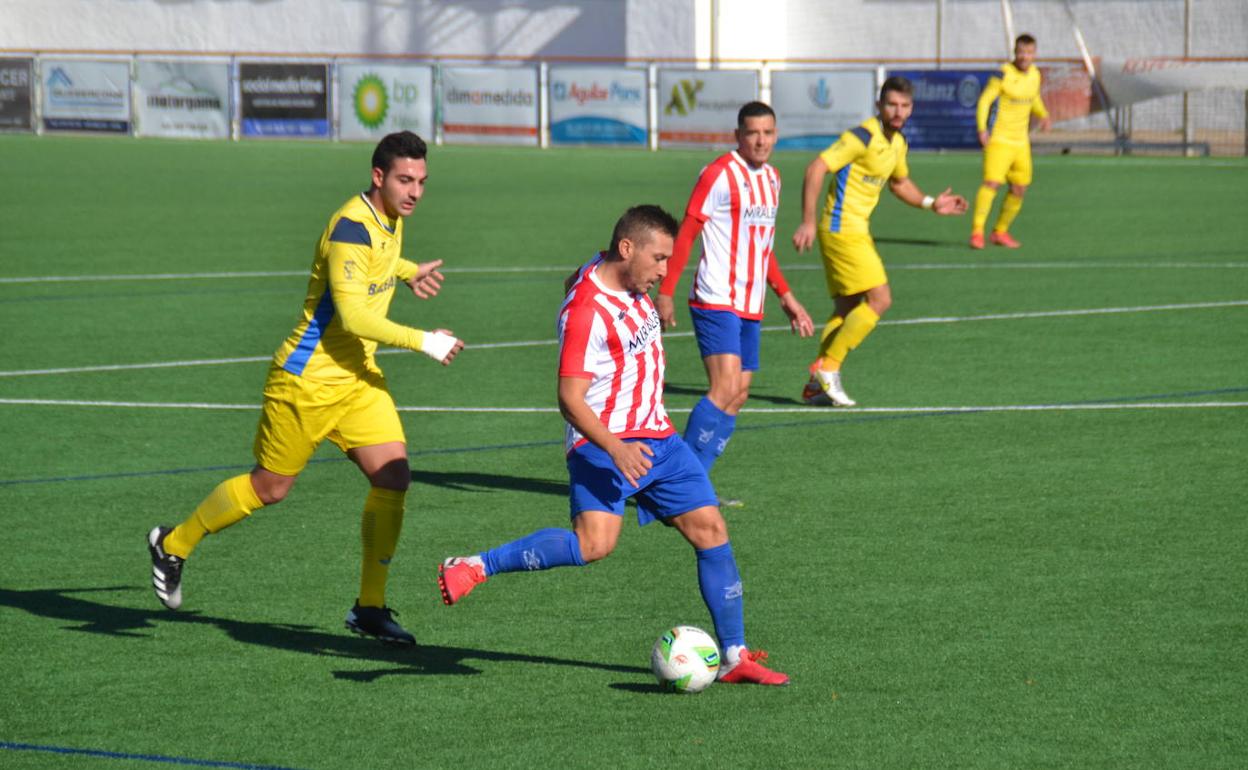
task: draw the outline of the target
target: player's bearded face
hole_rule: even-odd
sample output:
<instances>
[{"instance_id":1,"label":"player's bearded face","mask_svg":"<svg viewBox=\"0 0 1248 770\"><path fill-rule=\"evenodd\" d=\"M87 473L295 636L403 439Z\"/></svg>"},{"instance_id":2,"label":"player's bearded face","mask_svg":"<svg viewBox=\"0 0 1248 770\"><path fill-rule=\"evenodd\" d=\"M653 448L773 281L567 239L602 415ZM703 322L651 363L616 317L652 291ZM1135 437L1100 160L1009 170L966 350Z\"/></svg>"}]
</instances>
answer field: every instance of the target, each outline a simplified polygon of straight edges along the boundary
<instances>
[{"instance_id":1,"label":"player's bearded face","mask_svg":"<svg viewBox=\"0 0 1248 770\"><path fill-rule=\"evenodd\" d=\"M892 130L900 130L911 115L913 108L913 100L909 95L899 92L889 90L879 104L881 122Z\"/></svg>"},{"instance_id":2,"label":"player's bearded face","mask_svg":"<svg viewBox=\"0 0 1248 770\"><path fill-rule=\"evenodd\" d=\"M1024 71L1030 67L1034 62L1036 57L1036 45L1033 43L1021 43L1015 46L1015 58L1014 65L1020 70Z\"/></svg>"},{"instance_id":3,"label":"player's bearded face","mask_svg":"<svg viewBox=\"0 0 1248 770\"><path fill-rule=\"evenodd\" d=\"M621 253L626 255L627 268L625 278L626 288L630 293L647 294L651 288L666 275L668 261L673 249L673 238L665 233L650 232L643 240L637 241L626 240L621 241Z\"/></svg>"},{"instance_id":4,"label":"player's bearded face","mask_svg":"<svg viewBox=\"0 0 1248 770\"><path fill-rule=\"evenodd\" d=\"M735 134L738 141L738 152L747 163L758 166L768 161L774 147L777 135L775 120L772 116L765 115L746 118L743 126L736 129Z\"/></svg>"},{"instance_id":5,"label":"player's bearded face","mask_svg":"<svg viewBox=\"0 0 1248 770\"><path fill-rule=\"evenodd\" d=\"M425 159L401 158L394 159L389 170L373 169L373 186L379 191L386 215L392 218L409 216L423 195L425 183L427 179L427 164Z\"/></svg>"}]
</instances>

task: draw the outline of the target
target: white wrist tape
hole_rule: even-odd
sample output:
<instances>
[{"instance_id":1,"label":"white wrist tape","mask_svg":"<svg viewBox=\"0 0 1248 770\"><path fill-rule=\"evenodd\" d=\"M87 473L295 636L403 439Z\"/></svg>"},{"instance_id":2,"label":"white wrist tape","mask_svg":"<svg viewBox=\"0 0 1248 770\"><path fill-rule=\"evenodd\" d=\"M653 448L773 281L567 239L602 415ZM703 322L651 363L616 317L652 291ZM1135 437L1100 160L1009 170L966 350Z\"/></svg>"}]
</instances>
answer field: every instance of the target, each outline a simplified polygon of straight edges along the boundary
<instances>
[{"instance_id":1,"label":"white wrist tape","mask_svg":"<svg viewBox=\"0 0 1248 770\"><path fill-rule=\"evenodd\" d=\"M924 209L931 210L933 207L935 201L934 197L929 195L925 195L920 206Z\"/></svg>"},{"instance_id":2,"label":"white wrist tape","mask_svg":"<svg viewBox=\"0 0 1248 770\"><path fill-rule=\"evenodd\" d=\"M440 362L444 360L458 341L456 337L439 332L425 331L422 338L421 351L435 360Z\"/></svg>"}]
</instances>

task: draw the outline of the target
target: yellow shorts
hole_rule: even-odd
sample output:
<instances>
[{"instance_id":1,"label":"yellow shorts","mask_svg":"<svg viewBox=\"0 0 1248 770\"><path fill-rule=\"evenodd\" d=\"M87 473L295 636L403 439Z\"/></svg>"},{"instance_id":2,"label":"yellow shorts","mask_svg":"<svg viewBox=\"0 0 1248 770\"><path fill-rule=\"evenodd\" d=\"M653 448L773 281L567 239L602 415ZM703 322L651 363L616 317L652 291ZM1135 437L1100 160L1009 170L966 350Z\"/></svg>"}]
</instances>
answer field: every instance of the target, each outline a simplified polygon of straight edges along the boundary
<instances>
[{"instance_id":1,"label":"yellow shorts","mask_svg":"<svg viewBox=\"0 0 1248 770\"><path fill-rule=\"evenodd\" d=\"M1030 144L1019 145L996 142L990 142L984 151L983 162L983 180L1000 183L1004 182L1024 186L1032 184L1033 169Z\"/></svg>"},{"instance_id":2,"label":"yellow shorts","mask_svg":"<svg viewBox=\"0 0 1248 770\"><path fill-rule=\"evenodd\" d=\"M818 234L829 294L833 297L857 294L888 282L882 261L875 248L873 238L867 233L832 233L821 229Z\"/></svg>"},{"instance_id":3,"label":"yellow shorts","mask_svg":"<svg viewBox=\"0 0 1248 770\"><path fill-rule=\"evenodd\" d=\"M345 452L354 448L393 442L405 442L405 437L396 408L382 375L372 374L342 385L311 382L277 367L272 367L265 385L263 407L254 442L254 452L257 464L277 474L295 476L302 470L321 441L327 437Z\"/></svg>"}]
</instances>

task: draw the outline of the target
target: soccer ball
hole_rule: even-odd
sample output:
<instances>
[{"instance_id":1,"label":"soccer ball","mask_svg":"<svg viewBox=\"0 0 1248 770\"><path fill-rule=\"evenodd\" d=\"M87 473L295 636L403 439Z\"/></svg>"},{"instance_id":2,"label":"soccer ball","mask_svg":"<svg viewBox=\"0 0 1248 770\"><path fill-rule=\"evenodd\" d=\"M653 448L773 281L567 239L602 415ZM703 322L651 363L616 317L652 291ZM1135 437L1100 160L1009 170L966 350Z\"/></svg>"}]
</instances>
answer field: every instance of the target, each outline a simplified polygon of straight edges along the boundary
<instances>
[{"instance_id":1,"label":"soccer ball","mask_svg":"<svg viewBox=\"0 0 1248 770\"><path fill-rule=\"evenodd\" d=\"M662 688L681 693L698 693L714 683L720 664L720 654L714 638L702 630L691 626L676 626L665 632L654 644L651 656L651 668Z\"/></svg>"}]
</instances>

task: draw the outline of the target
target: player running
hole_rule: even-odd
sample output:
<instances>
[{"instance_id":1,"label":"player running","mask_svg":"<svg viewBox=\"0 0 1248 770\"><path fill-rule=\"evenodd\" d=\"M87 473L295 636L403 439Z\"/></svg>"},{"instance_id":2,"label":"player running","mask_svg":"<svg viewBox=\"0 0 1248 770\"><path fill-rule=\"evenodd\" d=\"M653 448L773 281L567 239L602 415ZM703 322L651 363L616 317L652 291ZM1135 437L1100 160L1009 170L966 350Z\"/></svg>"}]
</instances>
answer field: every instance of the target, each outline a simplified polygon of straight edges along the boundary
<instances>
[{"instance_id":1,"label":"player running","mask_svg":"<svg viewBox=\"0 0 1248 770\"><path fill-rule=\"evenodd\" d=\"M671 424L663 404L665 356L661 338L660 318L647 293L665 274L678 228L675 219L656 205L631 207L616 224L609 250L581 270L557 317L560 342L558 401L565 420L572 529L546 528L476 555L447 558L438 568L438 582L445 605L453 605L490 577L503 573L585 565L610 555L620 535L626 498L636 498L639 526L657 519L676 528L695 550L699 583L725 658L719 682L787 685L788 677L762 665L767 653L747 649L744 629L742 583L716 495L705 470Z\"/></svg>"},{"instance_id":2,"label":"player running","mask_svg":"<svg viewBox=\"0 0 1248 770\"><path fill-rule=\"evenodd\" d=\"M223 482L176 528L154 527L148 535L155 593L164 606L176 610L182 603L181 581L184 564L202 538L237 523L257 509L283 500L319 443L326 437L338 445L368 478L371 488L364 503L361 532L363 550L360 592L344 623L350 631L389 642L412 645L415 638L397 623L385 603L385 586L401 527L410 475L403 427L374 354L379 342L421 352L448 366L464 345L447 330L425 331L396 324L386 319L396 282L405 282L418 298L436 296L441 285L440 259L422 265L402 259L403 219L411 214L423 195L427 177L426 144L419 136L407 131L385 136L372 153L372 187L348 200L331 218L318 243L301 320L275 354L265 385L263 407L253 447L257 465L249 472Z\"/></svg>"},{"instance_id":3,"label":"player running","mask_svg":"<svg viewBox=\"0 0 1248 770\"><path fill-rule=\"evenodd\" d=\"M676 326L673 296L697 236L701 233L702 253L690 290L688 305L710 388L689 414L684 440L708 471L724 450L735 429L736 416L747 399L754 372L759 368L759 341L767 284L776 294L793 330L805 338L813 334L813 321L788 286L774 254L774 233L780 193L780 174L768 162L777 138L775 113L770 106L754 100L739 108L735 133L737 149L723 155L702 170L690 196L668 268L655 303L665 329Z\"/></svg>"},{"instance_id":4,"label":"player running","mask_svg":"<svg viewBox=\"0 0 1248 770\"><path fill-rule=\"evenodd\" d=\"M984 249L984 228L997 191L1003 182L1009 181L1009 188L990 237L992 244L1014 249L1022 245L1007 232L1020 211L1025 193L1032 180L1033 172L1029 134L1031 115L1037 116L1041 131L1049 131L1051 120L1040 96L1041 74L1034 65L1037 45L1034 37L1024 34L1015 40L1013 61L1002 65L1000 73L990 78L979 98L977 106L977 125L979 140L984 149L983 181L976 196L969 244L974 249ZM996 102L996 116L990 133L987 117Z\"/></svg>"},{"instance_id":5,"label":"player running","mask_svg":"<svg viewBox=\"0 0 1248 770\"><path fill-rule=\"evenodd\" d=\"M810 367L810 378L801 395L807 404L847 407L856 405L842 387L840 375L843 359L869 335L893 300L886 273L869 230L869 220L885 185L902 202L946 216L965 213L968 201L947 189L935 197L925 195L909 177L906 142L901 131L913 108L913 86L907 79L895 75L884 82L877 105L878 115L849 130L807 166L803 185L802 220L792 239L799 253L809 249L816 239L815 210L826 173L833 173L817 232L829 292L835 307L821 334L818 357Z\"/></svg>"}]
</instances>

